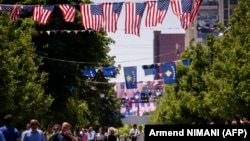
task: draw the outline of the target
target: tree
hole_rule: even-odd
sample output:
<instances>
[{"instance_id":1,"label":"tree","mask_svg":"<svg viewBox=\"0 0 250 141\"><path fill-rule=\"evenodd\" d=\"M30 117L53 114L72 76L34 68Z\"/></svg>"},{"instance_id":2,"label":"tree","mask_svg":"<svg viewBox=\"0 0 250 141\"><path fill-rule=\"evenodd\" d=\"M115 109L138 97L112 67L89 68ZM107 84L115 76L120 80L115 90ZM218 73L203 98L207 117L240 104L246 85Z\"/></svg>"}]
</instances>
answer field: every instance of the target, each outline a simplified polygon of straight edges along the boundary
<instances>
[{"instance_id":1,"label":"tree","mask_svg":"<svg viewBox=\"0 0 250 141\"><path fill-rule=\"evenodd\" d=\"M43 87L47 80L47 73L38 69L42 65L41 58L36 55L34 45L31 39L35 32L33 22L29 19L24 19L17 22L11 22L9 19L9 14L5 12L0 12L0 28L1 36L0 34L1 41L0 46L1 50L0 55L1 58L0 63L0 78L1 76L0 85L0 115L2 118L5 114L10 113L16 116L15 122L19 126L24 126L31 118L35 118L40 119L47 110L53 100L53 98L49 95L45 95Z\"/></svg>"},{"instance_id":2,"label":"tree","mask_svg":"<svg viewBox=\"0 0 250 141\"><path fill-rule=\"evenodd\" d=\"M37 25L36 30L39 31L43 31L43 34L39 34L33 38L33 40L37 48L36 53L44 58L44 64L41 69L49 73L49 78L48 83L45 89L47 94L51 94L55 100L53 102L51 108L51 122L58 122L69 121L73 126L83 124L80 126L97 126L101 123L105 124L107 122L102 122L107 117L102 117L103 114L108 107L103 108L104 104L100 103L100 98L99 94L105 92L107 99L112 99L111 102L114 103L114 112L121 107L115 103L116 99L114 91L110 91L114 87L111 85L102 85L108 83L108 79L102 75L101 68L115 65L114 64L114 57L108 56L109 49L108 45L115 42L111 39L110 39L104 31L96 32L90 29L85 29L81 24L81 16L79 12L79 7L76 7L77 11L74 23L68 23L63 21L61 10L57 7L55 7L52 17L47 25ZM82 75L82 71L88 68L96 68L97 72L96 77L86 77ZM69 99L77 103L85 105L86 104L87 109L69 106ZM113 117L119 118L116 113L110 113L109 117L113 119ZM46 1L45 3L59 4L62 2L54 1ZM113 120L112 125L113 123L120 120ZM48 34L46 31L53 31ZM65 108L67 104L69 108ZM53 32L55 29L58 32Z\"/></svg>"},{"instance_id":3,"label":"tree","mask_svg":"<svg viewBox=\"0 0 250 141\"><path fill-rule=\"evenodd\" d=\"M235 118L249 117L249 93L249 62L249 35L250 25L248 24L250 19L249 15L250 11L248 7L250 6L250 0L243 1L240 1L238 7L235 9L230 22L230 28L228 28L222 37L216 37L212 35L208 35L205 45L198 44L194 46L191 45L190 49L185 51L182 55L182 58L192 58L192 62L191 66L185 67L179 62L177 66L177 73L179 82L174 86L170 86L166 91L165 96L159 101L157 109L153 115L152 114L151 122L156 123L169 123L173 124L178 123L189 123L193 121L201 123L205 123L213 121L218 123L222 123L227 120L231 120ZM164 105L167 108L163 108Z\"/></svg>"},{"instance_id":4,"label":"tree","mask_svg":"<svg viewBox=\"0 0 250 141\"><path fill-rule=\"evenodd\" d=\"M108 84L108 79L110 78L102 76L101 68L115 65L114 64L114 57L108 55L109 50L109 45L114 42L111 38L107 37L107 33L102 30L100 32L96 32L90 29L85 29L81 23L81 16L79 10L79 6L76 5L76 13L74 23L68 23L64 21L60 10L56 5L51 16L48 24L38 24L31 20L32 13L31 12L20 15L20 19L29 20L31 29L38 34L31 34L32 38L32 42L35 46L34 50L38 58L42 58L43 65L36 68L41 72L45 71L48 75L48 81L43 86L46 96L52 96L54 100L51 105L49 102L44 107L48 109L40 113L45 115L40 119L44 128L47 124L60 123L66 121L70 122L73 127L80 126L101 126L105 126L105 124L112 125L110 124L120 125L121 121L118 115L120 106L119 101L115 96L115 92L113 89L114 84ZM79 4L83 1L75 0L68 0L58 1L54 0L38 1L34 0L16 1L2 1L3 3L14 4L54 4L54 5L63 3L70 4ZM82 75L82 70L90 67L94 68L98 71L95 77L86 77ZM106 97L104 102L100 102L99 94L105 92ZM107 118L107 110L109 113L109 123L104 122ZM111 104L113 108L110 109ZM89 3L91 1L85 1Z\"/></svg>"}]
</instances>

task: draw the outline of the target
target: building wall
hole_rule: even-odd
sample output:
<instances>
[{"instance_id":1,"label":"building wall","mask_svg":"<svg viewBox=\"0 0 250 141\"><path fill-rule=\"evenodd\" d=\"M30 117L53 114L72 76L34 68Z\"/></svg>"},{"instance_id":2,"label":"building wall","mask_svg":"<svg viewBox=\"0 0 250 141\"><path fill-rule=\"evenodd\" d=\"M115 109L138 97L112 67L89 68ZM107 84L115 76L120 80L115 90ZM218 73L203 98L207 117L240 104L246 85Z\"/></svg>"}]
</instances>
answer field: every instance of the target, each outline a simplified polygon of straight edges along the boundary
<instances>
[{"instance_id":1,"label":"building wall","mask_svg":"<svg viewBox=\"0 0 250 141\"><path fill-rule=\"evenodd\" d=\"M185 35L186 34L162 34L161 31L154 31L154 63L163 63L167 62L174 61L178 60L178 53L176 47L178 44L179 48L179 54L183 51L185 50L185 45L184 47L185 41L184 43Z\"/></svg>"},{"instance_id":2,"label":"building wall","mask_svg":"<svg viewBox=\"0 0 250 141\"><path fill-rule=\"evenodd\" d=\"M191 23L186 31L185 41L185 45L186 47L190 45L189 44L190 40L194 38L195 40L195 42L193 43L201 42L201 43L205 41L206 38L205 37L207 33L214 33L216 36L218 33L219 32L213 29L215 28L212 28L212 31L211 31L204 29L203 30L204 32L197 30L197 26L198 22L201 22L200 19L202 19L206 20L206 17L208 20L206 21L210 22L210 29L211 27L211 23L210 19L214 20L217 18L218 18L218 22L222 23L223 25L227 27L231 16L233 13L233 9L237 6L238 0L203 0L202 4L196 16L196 18L193 25L192 23ZM202 22L203 24L204 22L204 21Z\"/></svg>"}]
</instances>

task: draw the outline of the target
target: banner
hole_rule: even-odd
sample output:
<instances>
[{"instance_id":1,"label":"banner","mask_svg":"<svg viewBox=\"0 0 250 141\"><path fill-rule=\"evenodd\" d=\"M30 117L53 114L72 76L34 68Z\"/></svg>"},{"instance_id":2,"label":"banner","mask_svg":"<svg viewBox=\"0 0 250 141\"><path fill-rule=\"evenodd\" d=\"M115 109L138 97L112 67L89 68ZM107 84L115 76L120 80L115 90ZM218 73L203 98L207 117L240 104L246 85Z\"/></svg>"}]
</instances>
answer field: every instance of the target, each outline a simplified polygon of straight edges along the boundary
<instances>
[{"instance_id":1,"label":"banner","mask_svg":"<svg viewBox=\"0 0 250 141\"><path fill-rule=\"evenodd\" d=\"M133 67L124 67L124 71L126 86L127 89L132 89L137 88L137 67L135 66L131 66Z\"/></svg>"},{"instance_id":2,"label":"banner","mask_svg":"<svg viewBox=\"0 0 250 141\"><path fill-rule=\"evenodd\" d=\"M167 63L163 63L162 66L163 75L164 83L167 84L177 83L176 67L176 64L173 62L169 62Z\"/></svg>"},{"instance_id":3,"label":"banner","mask_svg":"<svg viewBox=\"0 0 250 141\"><path fill-rule=\"evenodd\" d=\"M158 65L156 64L151 64L149 65L143 65L142 67L144 71L145 75L156 75L158 72Z\"/></svg>"}]
</instances>

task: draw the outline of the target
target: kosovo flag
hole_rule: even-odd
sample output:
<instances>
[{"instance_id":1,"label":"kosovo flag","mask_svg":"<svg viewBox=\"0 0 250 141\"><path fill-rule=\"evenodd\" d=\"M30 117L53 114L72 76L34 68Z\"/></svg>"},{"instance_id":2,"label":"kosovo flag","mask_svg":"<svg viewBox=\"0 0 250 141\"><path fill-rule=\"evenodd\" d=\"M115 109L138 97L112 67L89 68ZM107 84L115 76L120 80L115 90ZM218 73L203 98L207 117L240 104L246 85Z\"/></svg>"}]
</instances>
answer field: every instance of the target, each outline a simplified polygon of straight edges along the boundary
<instances>
[{"instance_id":1,"label":"kosovo flag","mask_svg":"<svg viewBox=\"0 0 250 141\"><path fill-rule=\"evenodd\" d=\"M176 67L176 64L173 62L169 62L167 63L163 63L162 66L163 75L164 83L167 84L177 83Z\"/></svg>"},{"instance_id":2,"label":"kosovo flag","mask_svg":"<svg viewBox=\"0 0 250 141\"><path fill-rule=\"evenodd\" d=\"M134 95L135 103L141 103L141 93L139 92L135 92Z\"/></svg>"},{"instance_id":3,"label":"kosovo flag","mask_svg":"<svg viewBox=\"0 0 250 141\"><path fill-rule=\"evenodd\" d=\"M127 96L124 100L124 103L131 103L131 99L128 97Z\"/></svg>"},{"instance_id":4,"label":"kosovo flag","mask_svg":"<svg viewBox=\"0 0 250 141\"><path fill-rule=\"evenodd\" d=\"M103 76L107 76L107 77L116 75L116 67L103 67L102 70Z\"/></svg>"},{"instance_id":5,"label":"kosovo flag","mask_svg":"<svg viewBox=\"0 0 250 141\"><path fill-rule=\"evenodd\" d=\"M182 59L182 63L184 66L188 66L191 65L192 59L190 58L184 58L186 59Z\"/></svg>"},{"instance_id":6,"label":"kosovo flag","mask_svg":"<svg viewBox=\"0 0 250 141\"><path fill-rule=\"evenodd\" d=\"M124 67L124 71L126 86L127 89L132 89L137 88L137 67L135 66L131 66L133 67Z\"/></svg>"},{"instance_id":7,"label":"kosovo flag","mask_svg":"<svg viewBox=\"0 0 250 141\"><path fill-rule=\"evenodd\" d=\"M152 64L150 65L143 65L142 67L144 71L145 75L156 75L158 70L158 65L156 64Z\"/></svg>"},{"instance_id":8,"label":"kosovo flag","mask_svg":"<svg viewBox=\"0 0 250 141\"><path fill-rule=\"evenodd\" d=\"M96 69L94 68L87 68L83 70L83 76L91 77L95 77L96 73Z\"/></svg>"}]
</instances>

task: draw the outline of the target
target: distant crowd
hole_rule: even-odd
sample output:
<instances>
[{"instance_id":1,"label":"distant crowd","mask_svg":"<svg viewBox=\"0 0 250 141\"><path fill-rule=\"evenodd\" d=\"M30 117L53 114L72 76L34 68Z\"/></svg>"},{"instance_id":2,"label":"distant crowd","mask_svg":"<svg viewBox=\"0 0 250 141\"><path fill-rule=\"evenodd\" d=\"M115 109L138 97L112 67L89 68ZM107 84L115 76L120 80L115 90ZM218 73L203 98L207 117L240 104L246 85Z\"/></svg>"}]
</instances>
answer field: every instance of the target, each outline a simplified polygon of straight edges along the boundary
<instances>
[{"instance_id":1,"label":"distant crowd","mask_svg":"<svg viewBox=\"0 0 250 141\"><path fill-rule=\"evenodd\" d=\"M129 133L130 134L129 138L125 138L124 136L118 136L118 130L113 127L109 127L106 132L101 128L99 128L97 132L91 127L87 128L78 128L75 130L71 130L71 125L67 122L63 122L60 126L60 124L49 125L45 131L40 128L38 120L34 119L31 119L29 123L26 124L26 130L22 131L20 131L12 125L13 120L13 116L9 114L4 117L4 124L0 129L0 141L144 141L144 133L142 125L137 128L137 126L135 123Z\"/></svg>"}]
</instances>

